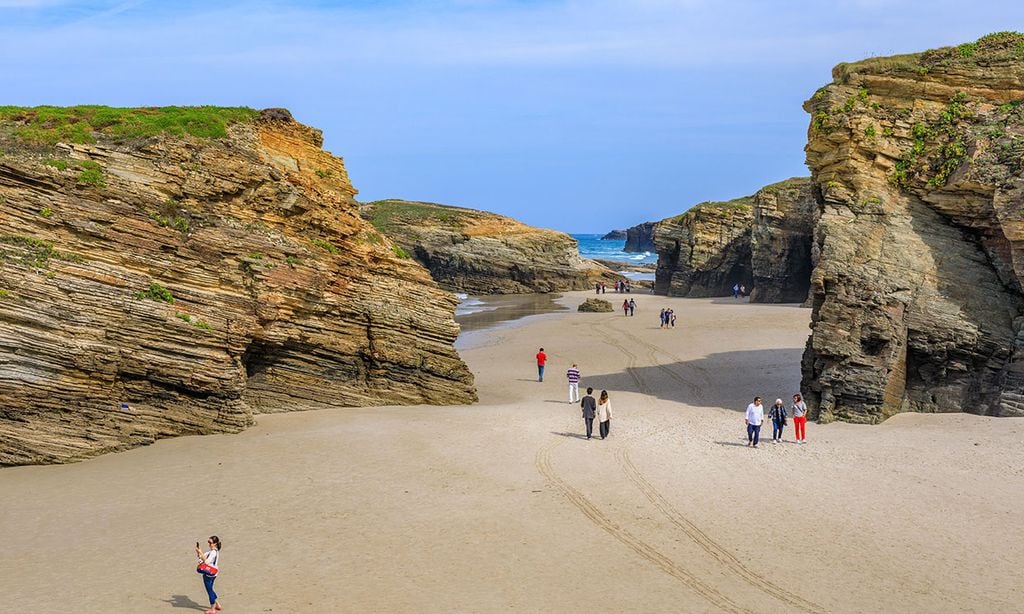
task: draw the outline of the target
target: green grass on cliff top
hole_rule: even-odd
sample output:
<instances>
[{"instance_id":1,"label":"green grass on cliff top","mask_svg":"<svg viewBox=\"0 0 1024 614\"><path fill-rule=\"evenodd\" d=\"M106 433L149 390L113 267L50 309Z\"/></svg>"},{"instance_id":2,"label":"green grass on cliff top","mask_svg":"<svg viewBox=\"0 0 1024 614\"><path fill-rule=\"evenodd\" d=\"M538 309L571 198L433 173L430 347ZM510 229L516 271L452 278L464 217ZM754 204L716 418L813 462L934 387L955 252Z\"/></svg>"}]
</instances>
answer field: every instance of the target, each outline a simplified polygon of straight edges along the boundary
<instances>
[{"instance_id":1,"label":"green grass on cliff top","mask_svg":"<svg viewBox=\"0 0 1024 614\"><path fill-rule=\"evenodd\" d=\"M36 145L52 145L58 142L79 143L93 143L102 138L125 139L144 138L164 134L179 136L188 135L204 138L224 138L227 134L227 127L234 123L250 121L258 115L258 111L244 107L215 107L211 106L120 108L95 105L66 107L43 106L33 107L0 106L0 127L9 127L15 137L24 142Z\"/></svg>"},{"instance_id":2,"label":"green grass on cliff top","mask_svg":"<svg viewBox=\"0 0 1024 614\"><path fill-rule=\"evenodd\" d=\"M752 212L753 208L753 195L738 198L726 201L706 201L695 205L682 214L665 220L668 223L673 224L682 222L687 216L691 217L701 214L712 215L722 217L727 217L736 214L740 214Z\"/></svg>"},{"instance_id":3,"label":"green grass on cliff top","mask_svg":"<svg viewBox=\"0 0 1024 614\"><path fill-rule=\"evenodd\" d=\"M388 199L366 203L370 210L370 222L378 230L387 234L391 232L401 232L405 226L426 225L435 224L449 226L461 225L464 221L477 218L484 214L480 211L433 203Z\"/></svg>"},{"instance_id":4,"label":"green grass on cliff top","mask_svg":"<svg viewBox=\"0 0 1024 614\"><path fill-rule=\"evenodd\" d=\"M977 41L952 47L945 47L918 53L872 58L850 63L840 63L833 70L833 78L840 83L845 83L850 75L857 73L884 74L899 72L915 72L919 74L927 74L931 69L955 65L970 65L1002 60L1024 60L1024 33L1011 31L993 33L980 37Z\"/></svg>"}]
</instances>

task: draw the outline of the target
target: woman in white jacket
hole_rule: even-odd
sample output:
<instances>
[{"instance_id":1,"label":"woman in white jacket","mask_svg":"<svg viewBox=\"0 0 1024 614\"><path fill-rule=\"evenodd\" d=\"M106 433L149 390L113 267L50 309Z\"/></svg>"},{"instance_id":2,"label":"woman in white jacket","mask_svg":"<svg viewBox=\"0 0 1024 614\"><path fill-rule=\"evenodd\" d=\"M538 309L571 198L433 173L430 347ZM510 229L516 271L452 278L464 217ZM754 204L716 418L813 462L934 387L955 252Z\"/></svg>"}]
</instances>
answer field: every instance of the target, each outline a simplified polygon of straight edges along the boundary
<instances>
[{"instance_id":1,"label":"woman in white jacket","mask_svg":"<svg viewBox=\"0 0 1024 614\"><path fill-rule=\"evenodd\" d=\"M602 389L597 405L597 416L599 420L599 431L602 439L604 439L609 435L610 429L610 420L612 415L610 399L607 391Z\"/></svg>"}]
</instances>

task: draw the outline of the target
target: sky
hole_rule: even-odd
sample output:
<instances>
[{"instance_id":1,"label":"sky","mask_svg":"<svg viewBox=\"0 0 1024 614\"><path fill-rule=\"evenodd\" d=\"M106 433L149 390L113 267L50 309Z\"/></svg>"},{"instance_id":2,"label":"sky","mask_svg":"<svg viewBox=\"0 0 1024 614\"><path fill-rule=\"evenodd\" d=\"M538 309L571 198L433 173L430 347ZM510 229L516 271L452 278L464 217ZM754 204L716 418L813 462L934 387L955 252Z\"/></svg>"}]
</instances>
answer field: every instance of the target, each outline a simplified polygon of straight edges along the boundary
<instances>
[{"instance_id":1,"label":"sky","mask_svg":"<svg viewBox=\"0 0 1024 614\"><path fill-rule=\"evenodd\" d=\"M289 108L298 121L323 129L325 148L344 159L360 199L405 198L476 208L508 215L532 225L579 233L597 233L676 215L700 201L736 198L788 177L807 175L803 151L809 118L800 105L831 78L831 68L839 62L958 44L997 30L1024 30L1024 2L869 0L803 1L706 0L556 1L552 0L314 1L0 0L0 105L103 104L115 106L216 105Z\"/></svg>"}]
</instances>

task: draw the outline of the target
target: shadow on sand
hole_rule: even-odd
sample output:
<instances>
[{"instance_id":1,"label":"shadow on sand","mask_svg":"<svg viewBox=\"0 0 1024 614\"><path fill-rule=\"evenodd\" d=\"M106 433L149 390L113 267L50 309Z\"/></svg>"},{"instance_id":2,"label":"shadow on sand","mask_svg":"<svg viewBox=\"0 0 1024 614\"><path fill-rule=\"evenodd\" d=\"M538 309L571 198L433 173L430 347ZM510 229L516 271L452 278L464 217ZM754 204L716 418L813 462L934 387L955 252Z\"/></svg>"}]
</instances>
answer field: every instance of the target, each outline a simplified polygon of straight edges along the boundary
<instances>
[{"instance_id":1,"label":"shadow on sand","mask_svg":"<svg viewBox=\"0 0 1024 614\"><path fill-rule=\"evenodd\" d=\"M743 411L755 396L762 396L766 408L778 397L788 404L792 394L798 391L800 382L800 365L803 347L715 353L700 359L631 368L616 372L586 375L580 385L581 391L588 387L594 387L596 397L602 390L608 390L613 397L615 392L633 392L692 406L717 407ZM623 344L641 360L653 354L648 346ZM665 354L658 350L653 352L655 359L665 359Z\"/></svg>"},{"instance_id":2,"label":"shadow on sand","mask_svg":"<svg viewBox=\"0 0 1024 614\"><path fill-rule=\"evenodd\" d=\"M170 599L160 600L166 603L170 604L172 608L191 609L201 611L207 611L209 608L193 601L190 597L183 595L172 595Z\"/></svg>"},{"instance_id":3,"label":"shadow on sand","mask_svg":"<svg viewBox=\"0 0 1024 614\"><path fill-rule=\"evenodd\" d=\"M552 434L567 438L586 439L586 435L582 433L560 432L552 431Z\"/></svg>"}]
</instances>

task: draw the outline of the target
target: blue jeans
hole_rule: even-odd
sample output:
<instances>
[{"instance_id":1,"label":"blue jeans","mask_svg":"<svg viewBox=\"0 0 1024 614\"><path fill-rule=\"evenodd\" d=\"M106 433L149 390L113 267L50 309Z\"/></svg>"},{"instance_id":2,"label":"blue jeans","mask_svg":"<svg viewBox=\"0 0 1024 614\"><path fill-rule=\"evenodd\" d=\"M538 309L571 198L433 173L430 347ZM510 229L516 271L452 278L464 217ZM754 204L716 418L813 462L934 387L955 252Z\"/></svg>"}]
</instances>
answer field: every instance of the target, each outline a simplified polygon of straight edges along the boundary
<instances>
[{"instance_id":1,"label":"blue jeans","mask_svg":"<svg viewBox=\"0 0 1024 614\"><path fill-rule=\"evenodd\" d=\"M773 419L772 423L773 427L773 439L782 439L783 431L785 424L782 420Z\"/></svg>"},{"instance_id":2,"label":"blue jeans","mask_svg":"<svg viewBox=\"0 0 1024 614\"><path fill-rule=\"evenodd\" d=\"M538 365L538 381L542 382L543 380L544 369L544 365Z\"/></svg>"},{"instance_id":3,"label":"blue jeans","mask_svg":"<svg viewBox=\"0 0 1024 614\"><path fill-rule=\"evenodd\" d=\"M753 445L757 445L759 441L759 433L762 425L747 424L748 441L753 443Z\"/></svg>"},{"instance_id":4,"label":"blue jeans","mask_svg":"<svg viewBox=\"0 0 1024 614\"><path fill-rule=\"evenodd\" d=\"M216 576L209 575L207 574L203 574L203 579L205 588L208 594L209 601L211 606L215 604L217 600L217 595L215 592L213 587Z\"/></svg>"}]
</instances>

